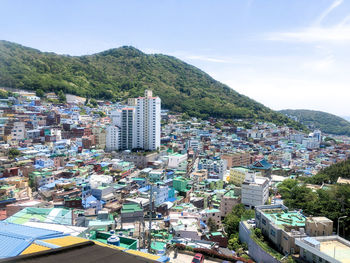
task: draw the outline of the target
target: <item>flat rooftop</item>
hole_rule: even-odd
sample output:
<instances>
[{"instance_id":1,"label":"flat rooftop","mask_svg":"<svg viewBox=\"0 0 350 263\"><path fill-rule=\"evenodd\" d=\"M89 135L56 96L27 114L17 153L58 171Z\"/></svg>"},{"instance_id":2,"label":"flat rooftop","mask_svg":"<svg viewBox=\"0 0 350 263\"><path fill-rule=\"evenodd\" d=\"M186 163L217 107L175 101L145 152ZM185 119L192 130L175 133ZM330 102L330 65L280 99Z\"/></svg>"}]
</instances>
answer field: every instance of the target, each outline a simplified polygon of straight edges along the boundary
<instances>
[{"instance_id":1,"label":"flat rooftop","mask_svg":"<svg viewBox=\"0 0 350 263\"><path fill-rule=\"evenodd\" d=\"M306 218L298 212L295 211L291 212L286 212L282 210L274 209L273 210L267 209L271 211L272 212L267 212L267 210L262 211L266 217L276 225L277 225L283 229L283 225L297 226L304 227L305 225Z\"/></svg>"},{"instance_id":2,"label":"flat rooftop","mask_svg":"<svg viewBox=\"0 0 350 263\"><path fill-rule=\"evenodd\" d=\"M337 240L326 240L328 241L324 241L320 242L320 251L325 254L329 256L334 258L334 254L336 259L343 263L350 263L350 246L347 245Z\"/></svg>"}]
</instances>

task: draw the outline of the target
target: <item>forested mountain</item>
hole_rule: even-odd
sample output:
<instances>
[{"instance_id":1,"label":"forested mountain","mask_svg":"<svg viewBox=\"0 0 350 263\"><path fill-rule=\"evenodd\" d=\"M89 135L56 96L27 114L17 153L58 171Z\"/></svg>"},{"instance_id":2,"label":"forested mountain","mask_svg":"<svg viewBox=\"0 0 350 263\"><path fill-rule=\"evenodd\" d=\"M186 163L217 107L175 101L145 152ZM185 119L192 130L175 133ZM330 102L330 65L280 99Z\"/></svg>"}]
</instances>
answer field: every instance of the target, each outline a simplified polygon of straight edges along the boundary
<instances>
[{"instance_id":1,"label":"forested mountain","mask_svg":"<svg viewBox=\"0 0 350 263\"><path fill-rule=\"evenodd\" d=\"M236 92L229 87L215 80L201 70L174 57L158 54L148 55L135 48L128 46L112 49L92 55L78 56L58 55L54 53L48 53L5 41L0 41L0 86L35 90L52 91L57 92L61 90L65 92L82 96L113 100L117 100L142 95L146 88L152 88L155 94L161 97L163 107L179 112L185 112L192 116L206 118L210 116L229 119L234 118L245 118L269 121L279 124L283 123L301 129L301 125L251 99Z\"/></svg>"},{"instance_id":2,"label":"forested mountain","mask_svg":"<svg viewBox=\"0 0 350 263\"><path fill-rule=\"evenodd\" d=\"M312 128L318 128L323 132L338 135L345 135L350 136L350 122L342 118L332 114L320 111L306 110L293 110L287 109L289 110L281 110L280 112L289 116L297 117L299 121L303 124Z\"/></svg>"}]
</instances>

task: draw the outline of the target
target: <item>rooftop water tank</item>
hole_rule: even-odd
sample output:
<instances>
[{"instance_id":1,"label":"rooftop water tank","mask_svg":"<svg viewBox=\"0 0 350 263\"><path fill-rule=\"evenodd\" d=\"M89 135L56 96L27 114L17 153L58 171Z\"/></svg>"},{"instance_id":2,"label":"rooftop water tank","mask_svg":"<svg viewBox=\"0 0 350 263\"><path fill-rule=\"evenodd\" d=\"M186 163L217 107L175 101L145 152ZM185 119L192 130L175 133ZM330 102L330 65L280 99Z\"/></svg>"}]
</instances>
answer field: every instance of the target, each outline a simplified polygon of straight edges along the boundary
<instances>
[{"instance_id":1,"label":"rooftop water tank","mask_svg":"<svg viewBox=\"0 0 350 263\"><path fill-rule=\"evenodd\" d=\"M107 244L118 246L120 246L120 240L118 236L114 235L110 236L107 240Z\"/></svg>"}]
</instances>

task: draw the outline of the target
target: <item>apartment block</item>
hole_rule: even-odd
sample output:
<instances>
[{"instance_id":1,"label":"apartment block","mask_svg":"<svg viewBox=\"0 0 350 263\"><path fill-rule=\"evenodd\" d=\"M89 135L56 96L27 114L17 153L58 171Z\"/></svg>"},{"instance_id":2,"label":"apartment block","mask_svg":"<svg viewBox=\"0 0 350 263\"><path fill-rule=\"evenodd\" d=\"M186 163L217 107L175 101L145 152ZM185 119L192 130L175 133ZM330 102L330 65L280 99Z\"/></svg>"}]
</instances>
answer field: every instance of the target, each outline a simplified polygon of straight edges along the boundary
<instances>
[{"instance_id":1,"label":"apartment block","mask_svg":"<svg viewBox=\"0 0 350 263\"><path fill-rule=\"evenodd\" d=\"M305 228L306 217L297 211L289 211L287 207L283 205L279 204L280 205L267 205L259 206L255 208L255 213L256 227L260 228L265 236L284 254L293 254L299 252L299 247L295 245L295 240L298 238L306 237Z\"/></svg>"},{"instance_id":2,"label":"apartment block","mask_svg":"<svg viewBox=\"0 0 350 263\"><path fill-rule=\"evenodd\" d=\"M227 161L227 168L229 168L241 166L248 166L252 164L252 158L250 154L249 153L241 152L243 153L237 152L238 153L227 154L223 154L220 158Z\"/></svg>"},{"instance_id":3,"label":"apartment block","mask_svg":"<svg viewBox=\"0 0 350 263\"><path fill-rule=\"evenodd\" d=\"M269 196L269 180L268 178L255 176L255 174L251 174L250 176L246 178L242 185L241 189L242 195L242 203L247 206L251 207L255 207L260 205L264 205L267 201Z\"/></svg>"},{"instance_id":4,"label":"apartment block","mask_svg":"<svg viewBox=\"0 0 350 263\"><path fill-rule=\"evenodd\" d=\"M120 128L120 140L113 142L106 140L106 148L110 149L114 148L112 144L117 145L117 150L135 149L154 150L159 149L160 145L161 128L160 124L161 118L161 101L159 97L153 97L152 91L146 89L144 97L134 98L128 100L128 106L111 112L110 118L111 117L113 125ZM111 130L107 130L107 139L109 134ZM111 140L115 139L112 136Z\"/></svg>"}]
</instances>

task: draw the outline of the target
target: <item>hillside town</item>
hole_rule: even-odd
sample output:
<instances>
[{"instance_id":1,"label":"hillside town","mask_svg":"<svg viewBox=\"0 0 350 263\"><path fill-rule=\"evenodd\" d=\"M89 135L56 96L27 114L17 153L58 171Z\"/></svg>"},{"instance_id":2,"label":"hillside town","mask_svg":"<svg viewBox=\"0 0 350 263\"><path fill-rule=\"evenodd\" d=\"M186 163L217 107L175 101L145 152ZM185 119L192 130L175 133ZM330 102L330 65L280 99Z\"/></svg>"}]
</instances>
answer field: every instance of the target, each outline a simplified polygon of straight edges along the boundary
<instances>
[{"instance_id":1,"label":"hillside town","mask_svg":"<svg viewBox=\"0 0 350 263\"><path fill-rule=\"evenodd\" d=\"M321 215L306 214L301 207L288 208L281 192L281 184L315 176L322 169L350 158L350 137L326 135L319 130L300 131L268 122L249 121L237 119L230 121L213 118L202 120L162 108L161 99L150 89L144 91L143 96L119 102L103 101L75 96L50 93L40 94L22 90L9 92L9 96L0 100L0 241L8 243L8 249L0 251L0 259L22 255L90 241L101 249L115 247L131 255L135 255L149 262L191 262L195 252L205 256L205 262L350 262L350 241L345 239L343 220L348 216L339 215L336 221ZM306 187L313 192L333 187L330 182L319 184L306 183ZM336 184L349 185L350 179L339 177Z\"/></svg>"}]
</instances>

